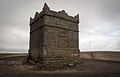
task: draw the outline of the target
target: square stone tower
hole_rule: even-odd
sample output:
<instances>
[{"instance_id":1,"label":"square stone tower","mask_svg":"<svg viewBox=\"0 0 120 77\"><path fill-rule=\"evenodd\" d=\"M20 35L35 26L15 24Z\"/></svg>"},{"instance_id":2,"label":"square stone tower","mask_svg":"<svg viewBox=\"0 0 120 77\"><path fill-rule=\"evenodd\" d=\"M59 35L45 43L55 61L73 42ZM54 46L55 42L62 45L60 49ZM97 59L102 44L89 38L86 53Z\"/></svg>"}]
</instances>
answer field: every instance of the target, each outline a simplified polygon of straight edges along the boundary
<instances>
[{"instance_id":1,"label":"square stone tower","mask_svg":"<svg viewBox=\"0 0 120 77\"><path fill-rule=\"evenodd\" d=\"M58 12L50 10L50 9L45 2L43 9L40 13L36 12L34 19L30 18L30 45L29 54L29 58L36 61L44 61L44 58L49 57L74 57L79 56L79 34L78 27L79 19L79 15L77 15L74 17L70 16L63 10Z\"/></svg>"}]
</instances>

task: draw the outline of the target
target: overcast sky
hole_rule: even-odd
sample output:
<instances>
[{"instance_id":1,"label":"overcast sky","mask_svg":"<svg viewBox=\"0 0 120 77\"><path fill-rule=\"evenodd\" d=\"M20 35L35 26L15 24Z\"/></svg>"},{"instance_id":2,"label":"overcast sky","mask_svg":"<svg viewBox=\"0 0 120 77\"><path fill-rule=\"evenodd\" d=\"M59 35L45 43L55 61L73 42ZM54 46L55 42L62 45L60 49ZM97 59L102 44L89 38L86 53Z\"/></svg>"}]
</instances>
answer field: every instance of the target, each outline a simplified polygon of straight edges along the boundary
<instances>
[{"instance_id":1,"label":"overcast sky","mask_svg":"<svg viewBox=\"0 0 120 77\"><path fill-rule=\"evenodd\" d=\"M78 14L79 12L80 16L80 25L79 23L80 31L80 40L79 42L81 51L96 50L120 50L120 0L0 0L0 52L7 51L27 51L29 48L29 20L30 16L33 17L36 11L39 12L41 11L45 2L47 3L51 10L60 11L64 9L69 15L74 16Z\"/></svg>"}]
</instances>

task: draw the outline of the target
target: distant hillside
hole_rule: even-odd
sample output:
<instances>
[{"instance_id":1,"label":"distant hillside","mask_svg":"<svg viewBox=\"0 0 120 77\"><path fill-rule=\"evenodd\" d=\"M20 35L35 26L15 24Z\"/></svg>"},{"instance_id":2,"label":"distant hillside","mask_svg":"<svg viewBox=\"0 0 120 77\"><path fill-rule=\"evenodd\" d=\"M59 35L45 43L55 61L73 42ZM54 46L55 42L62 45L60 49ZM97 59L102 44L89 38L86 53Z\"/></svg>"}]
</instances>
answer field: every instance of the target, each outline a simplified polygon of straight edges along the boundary
<instances>
[{"instance_id":1,"label":"distant hillside","mask_svg":"<svg viewBox=\"0 0 120 77\"><path fill-rule=\"evenodd\" d=\"M93 52L81 52L80 55L81 58L94 59L107 60L120 61L120 52L108 51L95 51Z\"/></svg>"}]
</instances>

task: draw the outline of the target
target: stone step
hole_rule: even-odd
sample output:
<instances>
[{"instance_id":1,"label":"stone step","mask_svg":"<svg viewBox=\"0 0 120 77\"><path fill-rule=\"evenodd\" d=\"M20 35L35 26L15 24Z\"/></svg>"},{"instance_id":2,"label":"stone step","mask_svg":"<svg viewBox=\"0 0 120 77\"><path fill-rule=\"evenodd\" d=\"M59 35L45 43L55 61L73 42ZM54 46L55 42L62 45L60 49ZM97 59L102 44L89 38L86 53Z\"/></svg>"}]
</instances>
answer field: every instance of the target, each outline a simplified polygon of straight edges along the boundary
<instances>
[{"instance_id":1,"label":"stone step","mask_svg":"<svg viewBox=\"0 0 120 77\"><path fill-rule=\"evenodd\" d=\"M47 58L48 59L43 59L44 61L49 60L65 60L63 59L59 59Z\"/></svg>"},{"instance_id":2,"label":"stone step","mask_svg":"<svg viewBox=\"0 0 120 77\"><path fill-rule=\"evenodd\" d=\"M77 59L71 58L45 58L42 60L75 60Z\"/></svg>"},{"instance_id":3,"label":"stone step","mask_svg":"<svg viewBox=\"0 0 120 77\"><path fill-rule=\"evenodd\" d=\"M76 62L72 60L45 60L42 62L48 62L52 63L57 62Z\"/></svg>"},{"instance_id":4,"label":"stone step","mask_svg":"<svg viewBox=\"0 0 120 77\"><path fill-rule=\"evenodd\" d=\"M71 64L74 65L75 63L79 63L79 59L77 58L68 58L64 57L66 58L60 57L56 57L58 58L52 57L47 57L43 58L44 60L43 61L43 65L47 67L60 67Z\"/></svg>"},{"instance_id":5,"label":"stone step","mask_svg":"<svg viewBox=\"0 0 120 77\"><path fill-rule=\"evenodd\" d=\"M67 65L67 63L55 63L51 64L47 63L49 64L43 64L46 66L60 66Z\"/></svg>"}]
</instances>

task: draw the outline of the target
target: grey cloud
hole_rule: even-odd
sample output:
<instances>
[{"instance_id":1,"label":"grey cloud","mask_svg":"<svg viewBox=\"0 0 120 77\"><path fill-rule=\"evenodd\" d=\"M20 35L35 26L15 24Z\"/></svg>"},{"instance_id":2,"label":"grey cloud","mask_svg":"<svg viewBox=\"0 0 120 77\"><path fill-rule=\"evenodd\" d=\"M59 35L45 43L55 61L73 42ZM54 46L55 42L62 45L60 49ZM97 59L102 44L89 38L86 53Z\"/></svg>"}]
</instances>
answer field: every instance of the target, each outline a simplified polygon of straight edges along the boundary
<instances>
[{"instance_id":1,"label":"grey cloud","mask_svg":"<svg viewBox=\"0 0 120 77\"><path fill-rule=\"evenodd\" d=\"M29 46L29 20L30 16L34 17L34 13L37 11L40 12L44 4L44 2L48 2L47 3L53 11L54 10L58 11L64 9L70 15L74 16L79 13L80 15L80 49L83 50L110 50L109 48L116 50L120 50L119 45L120 47L120 40L119 42L120 32L120 25L119 20L120 22L120 4L119 6L120 0L74 0L76 1L72 0L0 0L0 38L0 50L17 50L15 51L24 50L28 50ZM89 48L89 43L92 46L90 47ZM112 46L113 43L115 47ZM113 40L112 41L112 42L109 41Z\"/></svg>"}]
</instances>

